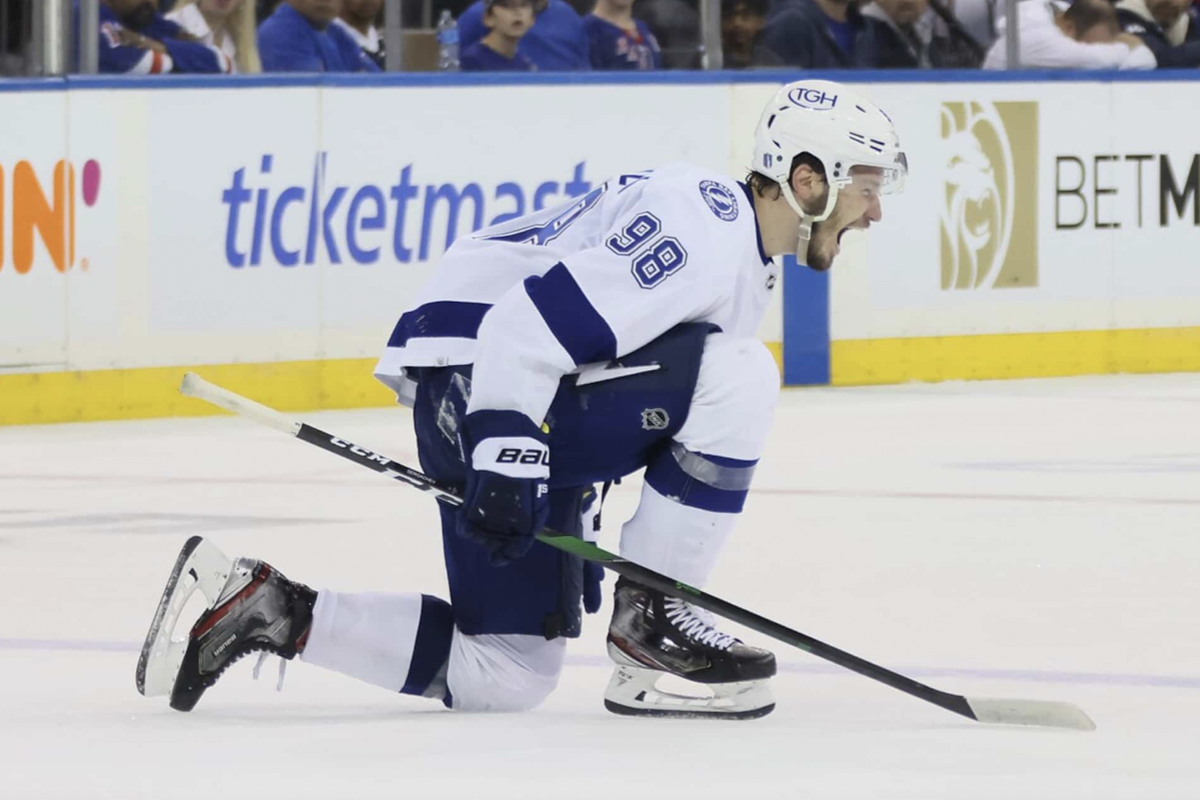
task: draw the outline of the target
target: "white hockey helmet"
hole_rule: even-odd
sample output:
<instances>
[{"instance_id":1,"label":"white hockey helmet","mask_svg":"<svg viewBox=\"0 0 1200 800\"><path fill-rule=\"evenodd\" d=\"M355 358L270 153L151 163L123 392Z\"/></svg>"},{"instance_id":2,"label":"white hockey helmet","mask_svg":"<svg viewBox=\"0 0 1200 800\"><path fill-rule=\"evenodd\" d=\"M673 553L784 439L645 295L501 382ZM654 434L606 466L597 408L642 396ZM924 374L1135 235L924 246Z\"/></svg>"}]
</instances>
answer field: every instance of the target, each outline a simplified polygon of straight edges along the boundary
<instances>
[{"instance_id":1,"label":"white hockey helmet","mask_svg":"<svg viewBox=\"0 0 1200 800\"><path fill-rule=\"evenodd\" d=\"M903 190L907 174L907 161L891 118L871 101L839 84L822 80L802 80L782 86L765 107L756 130L754 156L749 168L781 184L784 198L801 219L800 239L797 249L798 260L805 261L812 223L826 220L834 210L839 191L853 181L851 170L855 167L872 167L881 171L880 193L897 193ZM808 153L820 161L825 171L829 190L824 209L813 215L802 210L789 187L792 161L800 153Z\"/></svg>"}]
</instances>

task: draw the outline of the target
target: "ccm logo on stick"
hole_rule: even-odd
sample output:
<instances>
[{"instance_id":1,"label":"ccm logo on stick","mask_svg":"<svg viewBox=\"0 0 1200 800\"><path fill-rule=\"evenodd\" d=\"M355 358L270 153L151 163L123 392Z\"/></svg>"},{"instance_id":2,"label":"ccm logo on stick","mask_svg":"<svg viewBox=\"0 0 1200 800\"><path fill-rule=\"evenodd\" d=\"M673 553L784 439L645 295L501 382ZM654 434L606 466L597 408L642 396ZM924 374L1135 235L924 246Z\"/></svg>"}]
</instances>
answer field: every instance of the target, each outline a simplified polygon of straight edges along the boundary
<instances>
[{"instance_id":1,"label":"ccm logo on stick","mask_svg":"<svg viewBox=\"0 0 1200 800\"><path fill-rule=\"evenodd\" d=\"M391 459L335 437L331 437L330 442L335 446L343 449L347 449L354 454L382 464L389 463Z\"/></svg>"}]
</instances>

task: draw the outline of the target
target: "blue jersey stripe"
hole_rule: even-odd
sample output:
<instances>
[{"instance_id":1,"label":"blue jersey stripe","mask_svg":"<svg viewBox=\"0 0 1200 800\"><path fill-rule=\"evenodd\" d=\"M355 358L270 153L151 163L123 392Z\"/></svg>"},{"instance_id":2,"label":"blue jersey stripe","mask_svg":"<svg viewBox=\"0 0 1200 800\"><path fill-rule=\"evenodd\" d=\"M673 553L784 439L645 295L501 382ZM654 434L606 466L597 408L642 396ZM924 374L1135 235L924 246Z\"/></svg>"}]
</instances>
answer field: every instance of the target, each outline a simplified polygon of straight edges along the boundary
<instances>
[{"instance_id":1,"label":"blue jersey stripe","mask_svg":"<svg viewBox=\"0 0 1200 800\"><path fill-rule=\"evenodd\" d=\"M682 470L691 477L715 488L730 491L749 490L758 460L743 460L710 455L689 450L677 441L672 441L670 447L672 455Z\"/></svg>"},{"instance_id":2,"label":"blue jersey stripe","mask_svg":"<svg viewBox=\"0 0 1200 800\"><path fill-rule=\"evenodd\" d=\"M425 304L402 315L389 338L388 347L404 347L411 338L475 338L484 316L491 309L491 304L453 301L440 301Z\"/></svg>"},{"instance_id":3,"label":"blue jersey stripe","mask_svg":"<svg viewBox=\"0 0 1200 800\"><path fill-rule=\"evenodd\" d=\"M437 675L443 665L448 661L454 625L453 613L450 605L445 601L429 595L421 595L421 613L408 674L401 693L423 695Z\"/></svg>"},{"instance_id":4,"label":"blue jersey stripe","mask_svg":"<svg viewBox=\"0 0 1200 800\"><path fill-rule=\"evenodd\" d=\"M543 276L526 278L524 285L528 295L556 338L577 365L615 359L617 346L615 335L609 325L590 302L566 267L560 262Z\"/></svg>"},{"instance_id":5,"label":"blue jersey stripe","mask_svg":"<svg viewBox=\"0 0 1200 800\"><path fill-rule=\"evenodd\" d=\"M660 494L686 506L719 513L740 513L743 508L749 489L732 490L720 489L694 477L686 472L669 448L661 448L647 467L644 478L645 482ZM752 464L754 462L740 462L730 459L734 463ZM709 460L714 457L703 456Z\"/></svg>"},{"instance_id":6,"label":"blue jersey stripe","mask_svg":"<svg viewBox=\"0 0 1200 800\"><path fill-rule=\"evenodd\" d=\"M754 202L754 197L752 191L746 183L738 181L738 185L744 193L747 199L749 209L755 215L755 223L756 239L759 255L765 265L769 264L772 259L765 254L761 231Z\"/></svg>"}]
</instances>

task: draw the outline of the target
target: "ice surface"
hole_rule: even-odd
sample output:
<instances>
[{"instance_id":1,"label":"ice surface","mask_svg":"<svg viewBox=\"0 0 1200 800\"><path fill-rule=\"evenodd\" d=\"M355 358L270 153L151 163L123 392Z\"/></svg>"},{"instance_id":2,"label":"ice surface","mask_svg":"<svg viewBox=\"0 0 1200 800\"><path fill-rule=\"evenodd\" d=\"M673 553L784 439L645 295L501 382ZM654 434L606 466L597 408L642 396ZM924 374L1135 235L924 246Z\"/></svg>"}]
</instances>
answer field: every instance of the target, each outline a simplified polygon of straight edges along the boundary
<instances>
[{"instance_id":1,"label":"ice surface","mask_svg":"<svg viewBox=\"0 0 1200 800\"><path fill-rule=\"evenodd\" d=\"M434 503L420 494L278 433L241 420L218 418L0 429L0 798L550 798L775 797L964 800L979 798L1197 798L1200 793L1200 374L787 391L740 530L708 587L712 592L844 649L956 694L1071 701L1080 705L1100 726L1094 733L983 726L781 646L777 712L757 723L668 722L617 718L603 710L605 612L590 619L555 695L537 713L483 717L456 715L431 702L389 694L299 662L291 664L282 694L270 678L251 682L252 658L238 664L189 716L138 695L133 685L137 651L176 553L187 536L201 532L230 554L265 557L288 575L321 588L444 591ZM303 415L312 423L416 466L407 411L396 409ZM637 501L636 478L610 494L602 545L616 550L620 525Z\"/></svg>"}]
</instances>

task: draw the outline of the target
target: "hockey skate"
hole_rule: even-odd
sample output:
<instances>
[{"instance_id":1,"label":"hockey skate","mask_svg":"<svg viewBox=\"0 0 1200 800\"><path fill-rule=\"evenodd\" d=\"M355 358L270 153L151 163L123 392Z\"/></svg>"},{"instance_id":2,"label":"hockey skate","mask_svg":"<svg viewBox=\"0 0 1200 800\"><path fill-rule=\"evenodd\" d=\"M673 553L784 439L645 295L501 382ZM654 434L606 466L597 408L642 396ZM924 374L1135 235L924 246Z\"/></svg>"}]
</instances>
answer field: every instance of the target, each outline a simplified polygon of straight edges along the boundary
<instances>
[{"instance_id":1,"label":"hockey skate","mask_svg":"<svg viewBox=\"0 0 1200 800\"><path fill-rule=\"evenodd\" d=\"M610 656L617 665L605 693L605 708L621 715L697 718L754 719L770 713L776 707L769 681L776 673L775 656L769 651L745 645L741 641L716 629L710 614L683 601L622 578L617 581L607 647ZM657 680L669 674L709 687L713 695L702 697L687 696L656 688Z\"/></svg>"},{"instance_id":2,"label":"hockey skate","mask_svg":"<svg viewBox=\"0 0 1200 800\"><path fill-rule=\"evenodd\" d=\"M274 654L288 661L303 649L310 627L317 593L306 586L289 581L267 563L243 557L233 561L199 536L189 539L178 556L146 638L137 666L136 681L139 692L148 697L170 694L170 707L182 711L190 711L226 668L246 654L256 651ZM207 608L185 637L174 637L175 628L187 602L198 590L207 601Z\"/></svg>"}]
</instances>

